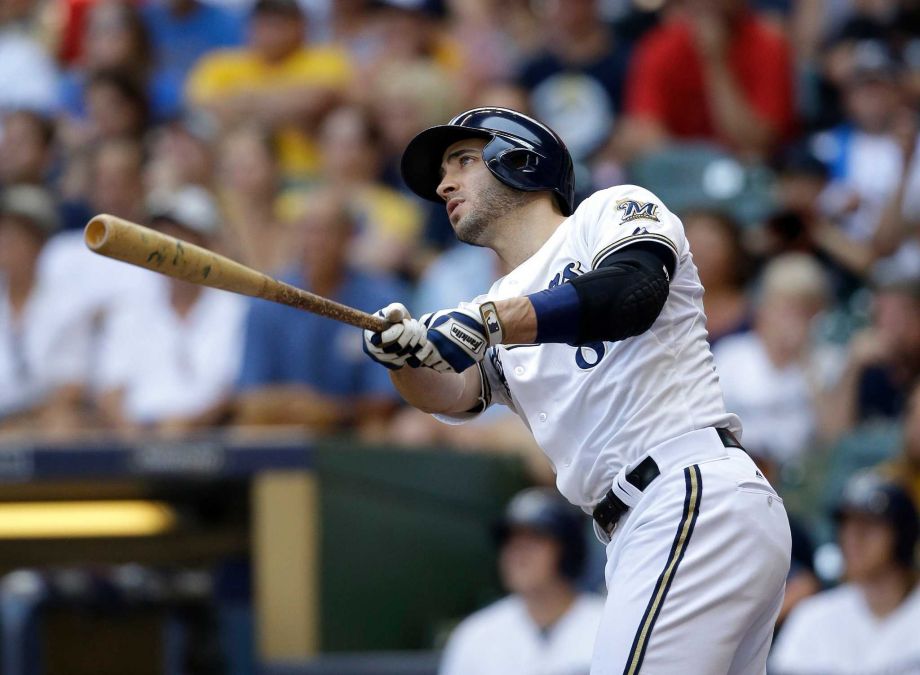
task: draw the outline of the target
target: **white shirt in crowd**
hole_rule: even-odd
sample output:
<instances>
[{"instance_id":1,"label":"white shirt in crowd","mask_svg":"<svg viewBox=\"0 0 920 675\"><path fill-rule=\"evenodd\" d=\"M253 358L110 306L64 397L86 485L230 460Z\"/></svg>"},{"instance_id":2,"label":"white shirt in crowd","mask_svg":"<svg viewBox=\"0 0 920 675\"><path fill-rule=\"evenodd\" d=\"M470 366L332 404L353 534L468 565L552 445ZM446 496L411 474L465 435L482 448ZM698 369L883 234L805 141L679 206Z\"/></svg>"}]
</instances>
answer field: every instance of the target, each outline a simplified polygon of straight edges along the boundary
<instances>
[{"instance_id":1,"label":"white shirt in crowd","mask_svg":"<svg viewBox=\"0 0 920 675\"><path fill-rule=\"evenodd\" d=\"M830 348L817 350L809 360L810 371L796 363L778 367L771 362L760 337L754 331L723 338L712 350L718 372L726 408L737 414L744 422L744 444L753 453L766 455L779 462L789 462L800 458L813 439L816 429L815 393L833 381L839 368L840 355Z\"/></svg>"},{"instance_id":2,"label":"white shirt in crowd","mask_svg":"<svg viewBox=\"0 0 920 675\"><path fill-rule=\"evenodd\" d=\"M904 172L908 172L907 187L901 208L903 216L911 223L920 220L920 137L910 166L904 167L903 152L894 138L886 134L870 134L857 129L845 135L833 131L818 133L812 144L818 157L830 164L843 164L843 175L836 179L820 198L824 210L835 213L840 210L832 204L847 195L856 195L859 204L855 210L840 217L840 225L849 237L857 241L866 241L873 235L877 228L884 210L890 201ZM905 241L894 254L875 263L872 275L881 280L911 278L920 273L920 243L912 238Z\"/></svg>"},{"instance_id":3,"label":"white shirt in crowd","mask_svg":"<svg viewBox=\"0 0 920 675\"><path fill-rule=\"evenodd\" d=\"M99 385L102 390L124 389L124 413L133 422L144 424L172 417L187 417L202 413L217 403L231 391L238 375L242 356L244 321L247 304L242 296L205 287L187 317L179 317L170 304L168 280L155 277L160 289L146 301L126 304L113 311L103 336L99 367Z\"/></svg>"},{"instance_id":4,"label":"white shirt in crowd","mask_svg":"<svg viewBox=\"0 0 920 675\"><path fill-rule=\"evenodd\" d=\"M0 29L0 111L7 111L17 109L28 109L50 114L56 110L58 101L58 73L53 59L46 49L23 29L13 24L8 24Z\"/></svg>"},{"instance_id":5,"label":"white shirt in crowd","mask_svg":"<svg viewBox=\"0 0 920 675\"><path fill-rule=\"evenodd\" d=\"M777 675L913 675L920 672L920 588L916 588L894 612L880 619L870 611L863 594L855 585L846 584L802 601L791 613L778 637L770 660L771 672Z\"/></svg>"},{"instance_id":6,"label":"white shirt in crowd","mask_svg":"<svg viewBox=\"0 0 920 675\"><path fill-rule=\"evenodd\" d=\"M85 383L90 365L93 331L92 316L76 316L66 311L68 300L67 295L46 284L38 284L28 299L21 315L14 321L6 283L0 277L0 417L25 410L39 403L55 389L64 385Z\"/></svg>"},{"instance_id":7,"label":"white shirt in crowd","mask_svg":"<svg viewBox=\"0 0 920 675\"><path fill-rule=\"evenodd\" d=\"M93 253L85 245L82 231L66 231L51 238L43 249L39 261L39 276L41 283L57 289L67 300L61 303L61 311L73 316L102 315L121 303L144 303L154 294L161 279L156 273Z\"/></svg>"},{"instance_id":8,"label":"white shirt in crowd","mask_svg":"<svg viewBox=\"0 0 920 675\"><path fill-rule=\"evenodd\" d=\"M584 594L577 598L570 610L547 631L543 631L533 622L521 598L517 596L509 596L470 616L458 626L448 641L439 675L588 675L596 636L603 610L604 598L598 595Z\"/></svg>"}]
</instances>

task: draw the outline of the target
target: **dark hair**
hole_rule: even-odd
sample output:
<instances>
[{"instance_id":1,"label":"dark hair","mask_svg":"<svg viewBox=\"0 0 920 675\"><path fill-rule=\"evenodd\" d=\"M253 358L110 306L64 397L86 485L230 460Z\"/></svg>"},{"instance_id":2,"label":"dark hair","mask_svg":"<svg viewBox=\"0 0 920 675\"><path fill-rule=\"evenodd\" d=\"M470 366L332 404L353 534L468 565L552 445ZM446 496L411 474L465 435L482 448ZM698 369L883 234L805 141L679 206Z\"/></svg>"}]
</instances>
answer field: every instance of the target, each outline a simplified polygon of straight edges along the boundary
<instances>
[{"instance_id":1,"label":"dark hair","mask_svg":"<svg viewBox=\"0 0 920 675\"><path fill-rule=\"evenodd\" d=\"M26 120L38 130L42 143L46 146L52 145L54 141L56 130L55 124L53 119L33 110L25 109L15 109L6 114L4 118L4 122L8 122L11 117L20 117Z\"/></svg>"},{"instance_id":2,"label":"dark hair","mask_svg":"<svg viewBox=\"0 0 920 675\"><path fill-rule=\"evenodd\" d=\"M112 87L119 95L128 100L137 112L139 118L138 123L140 127L136 133L141 134L146 128L150 118L150 108L147 93L144 84L134 73L122 68L108 68L95 71L90 74L86 84L86 91L95 86Z\"/></svg>"},{"instance_id":3,"label":"dark hair","mask_svg":"<svg viewBox=\"0 0 920 675\"><path fill-rule=\"evenodd\" d=\"M732 281L739 288L744 287L752 277L754 273L751 256L743 244L741 235L742 227L739 221L726 211L714 208L692 208L681 214L682 220L686 221L692 218L705 219L713 223L718 231L725 236L733 263L731 271Z\"/></svg>"},{"instance_id":4,"label":"dark hair","mask_svg":"<svg viewBox=\"0 0 920 675\"><path fill-rule=\"evenodd\" d=\"M137 62L130 64L125 64L124 67L129 67L139 75L146 77L154 62L154 53L151 38L140 11L135 3L125 2L111 2L119 10L124 21L126 30L130 33L135 49L134 57ZM85 31L89 28L90 23L88 20ZM101 2L93 8L102 6Z\"/></svg>"}]
</instances>

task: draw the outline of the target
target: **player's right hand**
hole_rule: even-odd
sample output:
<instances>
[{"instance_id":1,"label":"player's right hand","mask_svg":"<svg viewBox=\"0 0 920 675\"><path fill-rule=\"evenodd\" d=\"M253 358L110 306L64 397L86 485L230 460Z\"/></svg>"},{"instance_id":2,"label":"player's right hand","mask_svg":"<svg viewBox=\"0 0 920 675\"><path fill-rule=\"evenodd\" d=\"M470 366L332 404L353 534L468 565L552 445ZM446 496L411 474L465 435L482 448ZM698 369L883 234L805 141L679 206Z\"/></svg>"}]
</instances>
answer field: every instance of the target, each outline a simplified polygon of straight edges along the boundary
<instances>
[{"instance_id":1,"label":"player's right hand","mask_svg":"<svg viewBox=\"0 0 920 675\"><path fill-rule=\"evenodd\" d=\"M396 370L405 366L427 343L426 333L427 329L417 321L412 319L407 308L402 303L391 303L374 314L385 319L392 324L382 332L364 331L363 350L371 359L389 369ZM415 365L419 362L415 361L409 365Z\"/></svg>"}]
</instances>

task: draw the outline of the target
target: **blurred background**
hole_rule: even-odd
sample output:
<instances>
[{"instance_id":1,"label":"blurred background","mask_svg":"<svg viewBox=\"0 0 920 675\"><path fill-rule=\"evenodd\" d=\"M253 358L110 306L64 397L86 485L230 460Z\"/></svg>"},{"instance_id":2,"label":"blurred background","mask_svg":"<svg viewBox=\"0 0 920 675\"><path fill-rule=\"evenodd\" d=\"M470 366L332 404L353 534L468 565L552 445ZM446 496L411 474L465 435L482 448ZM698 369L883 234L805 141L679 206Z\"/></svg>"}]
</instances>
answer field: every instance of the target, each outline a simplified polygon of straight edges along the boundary
<instances>
[{"instance_id":1,"label":"blurred background","mask_svg":"<svg viewBox=\"0 0 920 675\"><path fill-rule=\"evenodd\" d=\"M204 245L297 285L369 312L400 299L417 315L473 298L505 272L491 251L456 245L443 208L417 199L401 182L397 162L412 135L471 106L503 105L533 114L559 132L575 157L579 198L620 182L637 183L655 192L683 220L704 287L709 333L728 408L743 418L745 445L784 496L797 539L784 618L801 599L858 580L831 515L850 476L867 468L920 499L920 2L913 0L129 0L0 0L0 646L2 674L285 673L435 673L452 629L465 617L517 588L495 563L509 539L492 536L510 496L529 486L552 486L551 469L518 419L501 408L454 428L401 405L385 371L362 355L360 331L307 313L183 283L94 256L82 246L82 227L95 213L108 212ZM571 580L581 592L603 592L603 551L585 524L587 559ZM901 532L906 515L874 514Z\"/></svg>"}]
</instances>

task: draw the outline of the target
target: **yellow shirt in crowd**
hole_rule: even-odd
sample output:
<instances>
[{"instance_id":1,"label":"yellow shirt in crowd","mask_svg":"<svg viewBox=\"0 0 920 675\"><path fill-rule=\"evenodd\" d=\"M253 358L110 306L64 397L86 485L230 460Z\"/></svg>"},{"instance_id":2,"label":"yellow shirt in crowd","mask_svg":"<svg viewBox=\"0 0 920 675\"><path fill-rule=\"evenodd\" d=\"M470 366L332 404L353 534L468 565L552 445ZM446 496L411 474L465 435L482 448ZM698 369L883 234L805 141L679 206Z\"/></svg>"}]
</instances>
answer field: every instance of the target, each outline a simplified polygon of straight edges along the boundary
<instances>
[{"instance_id":1,"label":"yellow shirt in crowd","mask_svg":"<svg viewBox=\"0 0 920 675\"><path fill-rule=\"evenodd\" d=\"M216 51L202 58L189 75L186 85L186 96L193 104L202 105L226 97L249 93L256 97L261 92L291 90L307 87L318 87L343 92L352 82L354 70L347 51L331 47L304 47L282 61L270 64L248 48ZM292 124L278 130L279 159L284 174L294 176L316 173L319 165L318 151L309 135L302 129Z\"/></svg>"}]
</instances>

